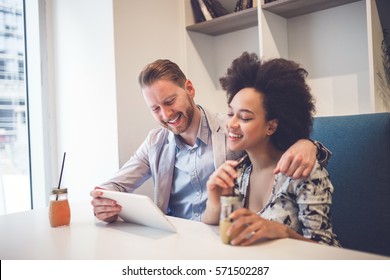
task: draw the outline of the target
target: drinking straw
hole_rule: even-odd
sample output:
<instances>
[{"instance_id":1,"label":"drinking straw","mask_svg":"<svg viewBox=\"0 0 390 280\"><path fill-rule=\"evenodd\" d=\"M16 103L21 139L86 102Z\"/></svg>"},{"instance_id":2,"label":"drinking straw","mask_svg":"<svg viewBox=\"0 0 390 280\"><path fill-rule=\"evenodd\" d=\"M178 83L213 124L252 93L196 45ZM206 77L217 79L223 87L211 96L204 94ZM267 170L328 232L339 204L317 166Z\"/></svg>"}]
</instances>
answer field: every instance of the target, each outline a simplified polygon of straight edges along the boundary
<instances>
[{"instance_id":1,"label":"drinking straw","mask_svg":"<svg viewBox=\"0 0 390 280\"><path fill-rule=\"evenodd\" d=\"M239 161L235 168L233 169L237 170L243 166L245 161L248 156L248 154L245 154ZM235 188L239 188L238 187L237 177L234 181L235 185L232 189L232 193L231 196L235 196Z\"/></svg>"},{"instance_id":2,"label":"drinking straw","mask_svg":"<svg viewBox=\"0 0 390 280\"><path fill-rule=\"evenodd\" d=\"M58 184L58 189L60 189L62 177L64 165L66 154L66 152L64 152L63 157L61 170ZM56 200L58 200L58 193L56 196Z\"/></svg>"},{"instance_id":3,"label":"drinking straw","mask_svg":"<svg viewBox=\"0 0 390 280\"><path fill-rule=\"evenodd\" d=\"M62 177L64 165L66 154L66 152L64 152L63 157L61 170L58 184L58 189L60 189L60 188Z\"/></svg>"}]
</instances>

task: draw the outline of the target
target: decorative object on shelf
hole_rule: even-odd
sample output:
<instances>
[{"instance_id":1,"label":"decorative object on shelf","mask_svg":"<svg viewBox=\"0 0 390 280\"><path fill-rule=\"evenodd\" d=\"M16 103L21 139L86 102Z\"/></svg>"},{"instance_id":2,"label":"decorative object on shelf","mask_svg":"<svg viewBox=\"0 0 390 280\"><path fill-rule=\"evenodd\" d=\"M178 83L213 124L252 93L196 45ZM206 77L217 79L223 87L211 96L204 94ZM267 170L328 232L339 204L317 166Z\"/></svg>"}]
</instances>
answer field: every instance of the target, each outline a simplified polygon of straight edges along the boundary
<instances>
[{"instance_id":1,"label":"decorative object on shelf","mask_svg":"<svg viewBox=\"0 0 390 280\"><path fill-rule=\"evenodd\" d=\"M203 0L209 10L213 13L214 17L218 17L229 14L229 11L226 9L224 7L218 0Z\"/></svg>"},{"instance_id":2,"label":"decorative object on shelf","mask_svg":"<svg viewBox=\"0 0 390 280\"><path fill-rule=\"evenodd\" d=\"M205 21L211 20L214 18L219 17L225 15L229 13L222 5L218 0L191 0L191 4L193 11L196 24Z\"/></svg>"},{"instance_id":3,"label":"decorative object on shelf","mask_svg":"<svg viewBox=\"0 0 390 280\"><path fill-rule=\"evenodd\" d=\"M211 20L215 17L211 9L209 9L206 5L204 0L198 0L199 5L202 13L206 20Z\"/></svg>"},{"instance_id":4,"label":"decorative object on shelf","mask_svg":"<svg viewBox=\"0 0 390 280\"><path fill-rule=\"evenodd\" d=\"M237 0L236 5L234 11L234 12L238 12L238 11L242 10L242 0Z\"/></svg>"},{"instance_id":5,"label":"decorative object on shelf","mask_svg":"<svg viewBox=\"0 0 390 280\"><path fill-rule=\"evenodd\" d=\"M254 6L253 3L254 2L256 2L257 5L257 0L237 0L234 12L236 12L241 11L245 9L252 8Z\"/></svg>"},{"instance_id":6,"label":"decorative object on shelf","mask_svg":"<svg viewBox=\"0 0 390 280\"><path fill-rule=\"evenodd\" d=\"M191 0L191 4L194 16L195 22L197 23L201 22L206 21L206 19L203 14L199 4L198 0Z\"/></svg>"},{"instance_id":7,"label":"decorative object on shelf","mask_svg":"<svg viewBox=\"0 0 390 280\"><path fill-rule=\"evenodd\" d=\"M377 73L379 81L380 88L379 91L381 97L388 111L389 109L390 111L390 36L389 29L383 29L383 33L384 39L383 39L381 44L382 54L382 63L384 72L382 76L382 73L378 71Z\"/></svg>"}]
</instances>

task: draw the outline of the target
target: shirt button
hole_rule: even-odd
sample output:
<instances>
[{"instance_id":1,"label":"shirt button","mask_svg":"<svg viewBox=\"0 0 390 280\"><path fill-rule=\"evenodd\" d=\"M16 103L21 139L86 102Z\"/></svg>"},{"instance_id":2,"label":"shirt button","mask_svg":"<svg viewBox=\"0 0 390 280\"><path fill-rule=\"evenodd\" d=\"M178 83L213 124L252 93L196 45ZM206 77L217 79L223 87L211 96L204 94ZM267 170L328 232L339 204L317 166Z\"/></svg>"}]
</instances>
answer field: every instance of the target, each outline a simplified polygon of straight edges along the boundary
<instances>
[{"instance_id":1,"label":"shirt button","mask_svg":"<svg viewBox=\"0 0 390 280\"><path fill-rule=\"evenodd\" d=\"M196 213L194 214L196 218L197 217L199 216L199 213Z\"/></svg>"},{"instance_id":2,"label":"shirt button","mask_svg":"<svg viewBox=\"0 0 390 280\"><path fill-rule=\"evenodd\" d=\"M200 194L200 192L196 192L196 195L199 196Z\"/></svg>"}]
</instances>

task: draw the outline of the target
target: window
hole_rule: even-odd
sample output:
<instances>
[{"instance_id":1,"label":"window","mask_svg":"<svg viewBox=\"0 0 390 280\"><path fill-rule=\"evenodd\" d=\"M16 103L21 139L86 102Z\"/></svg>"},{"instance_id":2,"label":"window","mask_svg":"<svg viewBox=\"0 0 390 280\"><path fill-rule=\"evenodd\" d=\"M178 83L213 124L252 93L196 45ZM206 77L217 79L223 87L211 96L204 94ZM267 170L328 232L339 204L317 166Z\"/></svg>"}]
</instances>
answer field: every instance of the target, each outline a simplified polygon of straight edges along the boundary
<instances>
[{"instance_id":1,"label":"window","mask_svg":"<svg viewBox=\"0 0 390 280\"><path fill-rule=\"evenodd\" d=\"M0 214L12 213L47 206L49 189L52 185L52 158L56 147L55 126L53 105L49 105L55 102L49 94L49 85L47 56L49 52L47 47L46 8L47 1L43 0L0 0Z\"/></svg>"},{"instance_id":2,"label":"window","mask_svg":"<svg viewBox=\"0 0 390 280\"><path fill-rule=\"evenodd\" d=\"M31 196L29 146L27 111L27 103L26 86L24 74L25 65L24 42L24 21L23 0L0 0L0 214L11 213L31 209Z\"/></svg>"}]
</instances>

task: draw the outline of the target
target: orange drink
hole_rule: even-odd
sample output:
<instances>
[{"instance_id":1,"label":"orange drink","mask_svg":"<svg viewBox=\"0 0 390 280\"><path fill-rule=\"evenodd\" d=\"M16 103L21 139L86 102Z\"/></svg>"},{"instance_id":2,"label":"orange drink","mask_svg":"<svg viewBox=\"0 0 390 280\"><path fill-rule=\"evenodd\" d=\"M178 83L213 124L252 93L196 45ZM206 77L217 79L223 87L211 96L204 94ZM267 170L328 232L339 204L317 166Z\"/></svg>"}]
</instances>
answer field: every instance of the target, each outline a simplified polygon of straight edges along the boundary
<instances>
[{"instance_id":1,"label":"orange drink","mask_svg":"<svg viewBox=\"0 0 390 280\"><path fill-rule=\"evenodd\" d=\"M70 208L67 196L67 189L52 189L51 198L50 196L49 215L50 225L53 227L65 226L70 224L70 219L71 215L70 212Z\"/></svg>"}]
</instances>

